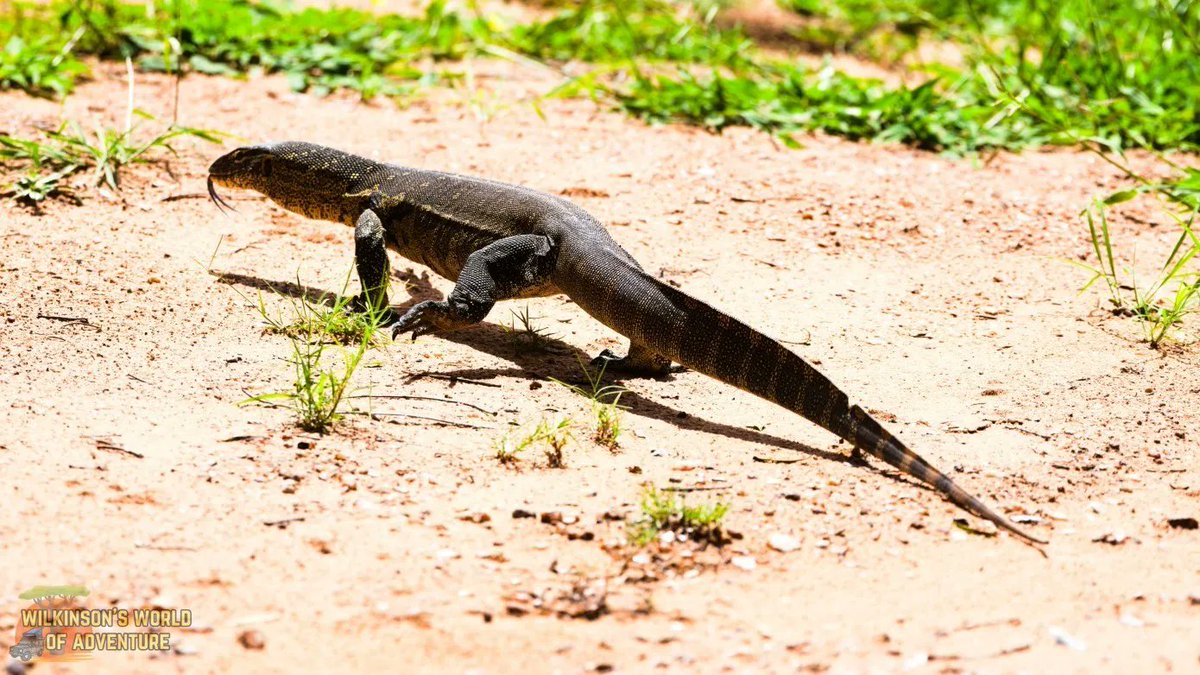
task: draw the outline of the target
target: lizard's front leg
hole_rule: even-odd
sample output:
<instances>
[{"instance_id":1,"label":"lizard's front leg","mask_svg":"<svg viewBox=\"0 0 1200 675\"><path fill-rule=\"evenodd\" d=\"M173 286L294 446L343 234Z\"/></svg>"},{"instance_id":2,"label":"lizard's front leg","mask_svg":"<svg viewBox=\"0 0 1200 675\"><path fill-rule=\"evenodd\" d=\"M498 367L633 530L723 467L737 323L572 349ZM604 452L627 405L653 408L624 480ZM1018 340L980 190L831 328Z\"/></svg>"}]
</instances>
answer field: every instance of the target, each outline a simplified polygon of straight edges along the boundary
<instances>
[{"instance_id":1,"label":"lizard's front leg","mask_svg":"<svg viewBox=\"0 0 1200 675\"><path fill-rule=\"evenodd\" d=\"M460 273L455 286L445 302L427 301L415 305L392 326L392 338L411 331L414 339L424 334L456 330L483 321L496 301L519 296L523 290L544 285L553 269L556 251L552 241L544 235L524 234L500 239L470 255Z\"/></svg>"},{"instance_id":2,"label":"lizard's front leg","mask_svg":"<svg viewBox=\"0 0 1200 675\"><path fill-rule=\"evenodd\" d=\"M390 270L382 221L372 209L365 209L358 219L355 228L355 262L363 293L353 299L353 306L357 311L386 312L385 322L391 318L387 292Z\"/></svg>"}]
</instances>

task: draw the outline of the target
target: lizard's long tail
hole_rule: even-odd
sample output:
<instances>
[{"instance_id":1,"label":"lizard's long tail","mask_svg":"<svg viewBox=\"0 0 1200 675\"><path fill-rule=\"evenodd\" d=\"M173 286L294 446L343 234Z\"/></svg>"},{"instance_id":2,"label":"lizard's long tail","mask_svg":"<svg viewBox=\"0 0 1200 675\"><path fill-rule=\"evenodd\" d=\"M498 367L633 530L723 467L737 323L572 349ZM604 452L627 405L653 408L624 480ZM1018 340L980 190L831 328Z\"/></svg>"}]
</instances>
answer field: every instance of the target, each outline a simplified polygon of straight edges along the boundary
<instances>
[{"instance_id":1,"label":"lizard's long tail","mask_svg":"<svg viewBox=\"0 0 1200 675\"><path fill-rule=\"evenodd\" d=\"M938 490L954 504L1029 541L1045 543L1025 533L964 490L893 436L859 406L851 406L846 394L810 364L783 345L722 312L622 262L608 258L584 266L594 273L600 268L609 268L599 278L621 278L618 290L610 284L598 284L609 292L595 294L596 286L591 287L593 297L577 298L571 287L563 290L591 313L617 331L667 358L782 406L814 422L857 447ZM612 267L625 267L614 277Z\"/></svg>"}]
</instances>

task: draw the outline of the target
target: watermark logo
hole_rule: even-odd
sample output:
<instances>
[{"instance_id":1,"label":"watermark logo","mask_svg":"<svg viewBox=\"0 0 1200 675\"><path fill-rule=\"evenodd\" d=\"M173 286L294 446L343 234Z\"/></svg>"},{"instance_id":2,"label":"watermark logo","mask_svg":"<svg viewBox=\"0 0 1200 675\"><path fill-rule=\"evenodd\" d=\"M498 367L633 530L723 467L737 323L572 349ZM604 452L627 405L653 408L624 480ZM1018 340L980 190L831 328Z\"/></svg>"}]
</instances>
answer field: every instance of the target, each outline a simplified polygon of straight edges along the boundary
<instances>
[{"instance_id":1,"label":"watermark logo","mask_svg":"<svg viewBox=\"0 0 1200 675\"><path fill-rule=\"evenodd\" d=\"M36 586L20 594L19 598L33 603L18 612L14 643L9 649L10 656L21 661L76 661L90 659L97 652L138 651L165 651L171 648L171 634L164 629L191 626L192 610L155 608L129 609L112 607L96 609L87 607L84 602L90 591L82 586Z\"/></svg>"},{"instance_id":2,"label":"watermark logo","mask_svg":"<svg viewBox=\"0 0 1200 675\"><path fill-rule=\"evenodd\" d=\"M91 657L90 653L76 652L73 648L74 638L79 635L91 633L91 628L79 625L72 613L82 610L84 600L89 593L84 586L36 586L20 594L19 599L33 602L18 613L15 631L15 642L9 649L10 657L26 662L36 658L43 661L70 661L85 660Z\"/></svg>"}]
</instances>

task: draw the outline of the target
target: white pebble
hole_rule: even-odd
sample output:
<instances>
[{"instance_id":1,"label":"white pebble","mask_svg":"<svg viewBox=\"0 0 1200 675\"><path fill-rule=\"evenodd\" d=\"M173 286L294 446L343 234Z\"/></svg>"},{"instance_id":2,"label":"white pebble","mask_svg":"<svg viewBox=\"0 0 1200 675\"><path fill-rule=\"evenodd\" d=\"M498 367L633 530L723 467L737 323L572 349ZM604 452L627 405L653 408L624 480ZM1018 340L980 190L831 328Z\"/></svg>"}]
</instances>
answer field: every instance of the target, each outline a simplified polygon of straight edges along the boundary
<instances>
[{"instance_id":1,"label":"white pebble","mask_svg":"<svg viewBox=\"0 0 1200 675\"><path fill-rule=\"evenodd\" d=\"M799 548L799 541L794 537L781 533L770 534L768 543L771 548L781 552L790 552Z\"/></svg>"}]
</instances>

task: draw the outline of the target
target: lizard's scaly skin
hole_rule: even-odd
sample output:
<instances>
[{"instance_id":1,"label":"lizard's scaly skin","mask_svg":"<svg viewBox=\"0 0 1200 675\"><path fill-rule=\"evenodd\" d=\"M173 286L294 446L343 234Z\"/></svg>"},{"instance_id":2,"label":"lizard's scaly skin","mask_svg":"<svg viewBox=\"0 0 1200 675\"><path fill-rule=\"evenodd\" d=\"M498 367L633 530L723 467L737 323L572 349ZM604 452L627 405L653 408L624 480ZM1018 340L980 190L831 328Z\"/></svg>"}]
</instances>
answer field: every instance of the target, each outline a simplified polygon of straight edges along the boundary
<instances>
[{"instance_id":1,"label":"lizard's scaly skin","mask_svg":"<svg viewBox=\"0 0 1200 675\"><path fill-rule=\"evenodd\" d=\"M784 346L734 318L644 273L639 265L591 215L567 200L518 186L482 179L385 164L314 144L286 142L237 149L217 160L210 169L210 183L259 191L289 210L311 218L337 221L368 231L372 223L381 222L386 246L458 283L446 303L422 303L400 319L396 332L414 330L414 335L460 327L482 319L495 300L564 293L593 317L631 340L631 355L624 364L660 373L669 359L799 413L859 448L938 490L953 503L1031 542L1041 543L983 504L901 443L820 372ZM381 279L387 274L385 254L374 267L359 262L360 276ZM358 251L378 246L363 234Z\"/></svg>"}]
</instances>

